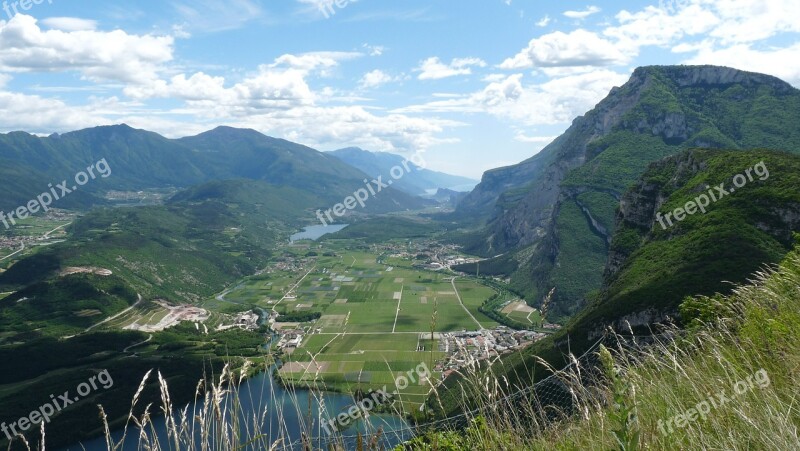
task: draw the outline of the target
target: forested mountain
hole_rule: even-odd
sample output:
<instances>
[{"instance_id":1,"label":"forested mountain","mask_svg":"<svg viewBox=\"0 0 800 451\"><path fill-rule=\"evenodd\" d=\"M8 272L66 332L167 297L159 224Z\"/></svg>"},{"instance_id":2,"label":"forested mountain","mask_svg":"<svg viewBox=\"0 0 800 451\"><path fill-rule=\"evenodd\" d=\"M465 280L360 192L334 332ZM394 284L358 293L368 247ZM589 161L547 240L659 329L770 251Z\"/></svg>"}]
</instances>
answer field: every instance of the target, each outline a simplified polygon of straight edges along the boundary
<instances>
[{"instance_id":1,"label":"forested mountain","mask_svg":"<svg viewBox=\"0 0 800 451\"><path fill-rule=\"evenodd\" d=\"M602 283L603 269L615 229L614 218L619 199L651 163L689 148L699 147L737 149L760 148L800 152L800 91L775 77L716 66L652 66L637 68L628 82L615 89L593 109L575 120L568 130L535 156L517 165L488 171L474 191L459 204L457 216L463 219L481 217L486 221L482 230L460 239L470 250L488 256L503 255L481 267L485 272L511 273L513 286L535 304L540 303L546 294L555 287L551 310L554 317L566 318L578 311L586 298L595 296Z\"/></svg>"}]
</instances>

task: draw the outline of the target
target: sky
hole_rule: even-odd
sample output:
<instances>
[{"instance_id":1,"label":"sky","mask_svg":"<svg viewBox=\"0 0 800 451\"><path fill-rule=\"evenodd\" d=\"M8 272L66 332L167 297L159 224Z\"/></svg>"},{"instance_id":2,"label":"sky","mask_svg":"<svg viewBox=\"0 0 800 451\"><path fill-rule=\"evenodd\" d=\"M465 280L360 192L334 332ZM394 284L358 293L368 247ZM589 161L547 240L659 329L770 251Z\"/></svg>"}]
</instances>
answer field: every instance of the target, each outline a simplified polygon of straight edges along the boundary
<instances>
[{"instance_id":1,"label":"sky","mask_svg":"<svg viewBox=\"0 0 800 451\"><path fill-rule=\"evenodd\" d=\"M428 168L478 178L488 169L515 164L534 155L606 96L612 87L622 85L637 66L660 64L716 64L775 75L800 88L800 3L796 0L672 0L642 1L440 0L155 0L0 0L0 132L21 130L42 135L122 122L172 138L197 134L220 125L249 128L325 151L352 146L407 155L421 151Z\"/></svg>"}]
</instances>

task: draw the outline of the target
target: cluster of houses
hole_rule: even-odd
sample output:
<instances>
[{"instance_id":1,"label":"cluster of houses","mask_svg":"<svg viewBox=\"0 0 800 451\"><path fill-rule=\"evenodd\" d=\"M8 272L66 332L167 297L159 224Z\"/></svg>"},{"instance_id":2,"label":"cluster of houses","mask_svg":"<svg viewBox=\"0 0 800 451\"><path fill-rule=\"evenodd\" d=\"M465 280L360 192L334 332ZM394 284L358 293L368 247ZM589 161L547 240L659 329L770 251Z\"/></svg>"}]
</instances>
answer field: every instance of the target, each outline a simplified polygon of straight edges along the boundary
<instances>
[{"instance_id":1,"label":"cluster of houses","mask_svg":"<svg viewBox=\"0 0 800 451\"><path fill-rule=\"evenodd\" d=\"M484 329L479 331L443 333L439 344L440 351L446 352L448 356L445 360L437 364L436 371L442 371L445 377L454 371L476 361L506 354L525 347L545 337L545 333L525 330L516 330L503 326L499 326L494 329Z\"/></svg>"},{"instance_id":2,"label":"cluster of houses","mask_svg":"<svg viewBox=\"0 0 800 451\"><path fill-rule=\"evenodd\" d=\"M290 329L288 330L281 330L277 331L280 337L276 347L289 355L302 343L304 331L299 329Z\"/></svg>"}]
</instances>

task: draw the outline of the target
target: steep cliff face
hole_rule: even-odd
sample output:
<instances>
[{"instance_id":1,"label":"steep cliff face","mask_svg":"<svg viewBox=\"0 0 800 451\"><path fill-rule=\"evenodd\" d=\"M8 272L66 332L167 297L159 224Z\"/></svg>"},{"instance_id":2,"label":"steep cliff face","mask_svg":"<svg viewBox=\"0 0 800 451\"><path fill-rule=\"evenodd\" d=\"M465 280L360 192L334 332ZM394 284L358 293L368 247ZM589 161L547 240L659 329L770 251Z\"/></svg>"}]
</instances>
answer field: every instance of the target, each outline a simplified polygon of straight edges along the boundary
<instances>
[{"instance_id":1,"label":"steep cliff face","mask_svg":"<svg viewBox=\"0 0 800 451\"><path fill-rule=\"evenodd\" d=\"M512 283L535 305L553 288L557 288L550 308L555 316L564 318L575 313L592 291L600 288L603 270L598 261L605 262L608 249L608 237L614 233L613 220L600 220L613 215L618 199L652 163L685 149L700 146L715 148L762 148L800 150L800 130L795 126L800 117L800 92L776 77L711 66L639 67L622 87L616 88L592 110L575 120L566 132L535 156L518 165L487 172L479 185L459 206L459 213L486 216L488 221L480 240L470 241L470 250L485 255L514 252L519 267L512 276ZM596 270L586 271L588 265Z\"/></svg>"},{"instance_id":2,"label":"steep cliff face","mask_svg":"<svg viewBox=\"0 0 800 451\"><path fill-rule=\"evenodd\" d=\"M598 300L579 314L572 329L589 333L589 337L600 332L606 324L620 328L649 326L670 316L677 317L677 308L685 296L725 293L733 289L733 283L743 283L765 264L779 262L792 247L795 234L800 231L800 168L800 156L771 151L728 151L696 149L684 152L653 164L621 199L614 238L611 247ZM732 178L761 163L769 172L769 177L755 177L741 188L709 204L703 213L699 211L663 228L657 217L685 205L721 182L728 189L733 186Z\"/></svg>"}]
</instances>

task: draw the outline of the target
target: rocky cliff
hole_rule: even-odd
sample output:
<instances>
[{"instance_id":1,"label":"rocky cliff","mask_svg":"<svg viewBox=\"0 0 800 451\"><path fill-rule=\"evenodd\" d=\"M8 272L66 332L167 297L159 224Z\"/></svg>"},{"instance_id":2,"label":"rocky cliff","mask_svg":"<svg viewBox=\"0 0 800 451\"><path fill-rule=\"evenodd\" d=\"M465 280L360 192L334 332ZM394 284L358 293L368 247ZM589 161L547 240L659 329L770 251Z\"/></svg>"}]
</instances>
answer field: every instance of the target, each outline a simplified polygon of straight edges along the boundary
<instances>
[{"instance_id":1,"label":"rocky cliff","mask_svg":"<svg viewBox=\"0 0 800 451\"><path fill-rule=\"evenodd\" d=\"M574 314L591 292L600 288L604 264L608 250L608 237L614 233L614 212L619 198L653 162L685 149L699 146L732 149L752 147L800 150L800 132L795 124L800 117L800 91L775 77L716 66L653 66L636 69L627 83L615 89L593 109L575 120L566 132L535 156L517 165L487 172L476 189L459 204L459 213L472 216L483 215L487 222L480 239L468 243L469 250L485 255L514 254L519 264L511 282L535 305L555 286L556 290L551 311L562 318Z\"/></svg>"}]
</instances>

